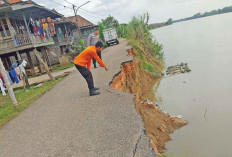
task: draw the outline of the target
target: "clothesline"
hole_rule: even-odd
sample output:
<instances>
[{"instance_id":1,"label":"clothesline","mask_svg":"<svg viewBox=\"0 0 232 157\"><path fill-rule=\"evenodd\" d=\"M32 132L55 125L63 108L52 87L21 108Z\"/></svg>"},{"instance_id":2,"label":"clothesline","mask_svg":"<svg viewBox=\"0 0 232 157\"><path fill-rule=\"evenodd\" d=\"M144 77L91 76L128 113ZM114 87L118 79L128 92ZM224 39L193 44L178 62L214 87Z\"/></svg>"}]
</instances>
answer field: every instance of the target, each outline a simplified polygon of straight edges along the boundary
<instances>
[{"instance_id":1,"label":"clothesline","mask_svg":"<svg viewBox=\"0 0 232 157\"><path fill-rule=\"evenodd\" d=\"M12 69L6 72L8 79L11 85L15 83L17 83L17 84L20 82L18 81L23 79L23 75L26 74L25 68L27 64L28 63L24 60L22 60L22 62L18 67L18 63L17 62L13 62L12 67ZM6 88L4 81L5 83L5 81L2 76L0 72L0 88L3 96L4 94L5 96L5 86Z\"/></svg>"}]
</instances>

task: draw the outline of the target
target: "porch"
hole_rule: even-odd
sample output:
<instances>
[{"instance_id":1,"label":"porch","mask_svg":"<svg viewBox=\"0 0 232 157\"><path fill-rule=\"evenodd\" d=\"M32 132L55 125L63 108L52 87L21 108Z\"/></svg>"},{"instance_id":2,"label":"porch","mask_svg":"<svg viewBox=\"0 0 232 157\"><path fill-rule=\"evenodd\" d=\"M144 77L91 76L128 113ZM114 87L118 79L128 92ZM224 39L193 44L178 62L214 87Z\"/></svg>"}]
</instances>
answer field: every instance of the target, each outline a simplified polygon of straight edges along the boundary
<instances>
[{"instance_id":1,"label":"porch","mask_svg":"<svg viewBox=\"0 0 232 157\"><path fill-rule=\"evenodd\" d=\"M61 14L45 8L34 3L29 1L25 2L17 3L12 5L0 6L0 55L2 55L18 51L50 45L54 44L53 35L51 29L50 31L50 27L54 26L50 19L58 18L62 16Z\"/></svg>"},{"instance_id":2,"label":"porch","mask_svg":"<svg viewBox=\"0 0 232 157\"><path fill-rule=\"evenodd\" d=\"M6 69L11 69L11 62L18 62L24 59L29 63L28 65L35 75L34 65L38 66L41 72L43 71L37 57L35 63L31 58L35 55L31 52L35 49L40 52L40 54L46 63L49 65L49 61L47 53L46 46L54 45L54 41L53 38L55 30L54 24L51 19L59 18L64 15L62 15L52 10L50 10L31 1L20 1L22 2L12 4L8 4L0 5L0 56L3 61L4 65ZM26 59L21 57L26 55Z\"/></svg>"}]
</instances>

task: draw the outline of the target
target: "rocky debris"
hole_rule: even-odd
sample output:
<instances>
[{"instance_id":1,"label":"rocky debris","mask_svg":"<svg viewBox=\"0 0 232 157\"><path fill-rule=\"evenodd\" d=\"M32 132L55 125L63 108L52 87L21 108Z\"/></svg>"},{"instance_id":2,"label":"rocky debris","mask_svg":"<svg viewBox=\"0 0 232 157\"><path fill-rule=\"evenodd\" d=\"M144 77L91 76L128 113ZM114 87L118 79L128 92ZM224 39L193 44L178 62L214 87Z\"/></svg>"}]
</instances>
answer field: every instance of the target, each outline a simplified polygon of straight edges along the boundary
<instances>
[{"instance_id":1,"label":"rocky debris","mask_svg":"<svg viewBox=\"0 0 232 157\"><path fill-rule=\"evenodd\" d=\"M188 66L188 63L180 63L182 64L178 64L173 66L169 66L166 71L166 75L171 75L183 73L191 72L191 71Z\"/></svg>"},{"instance_id":2,"label":"rocky debris","mask_svg":"<svg viewBox=\"0 0 232 157\"><path fill-rule=\"evenodd\" d=\"M153 127L151 132L150 128L147 133L150 138L151 142L151 145L156 153L159 154L159 153L163 153L166 151L165 142L170 141L171 139L169 135L170 134L171 134L176 130L188 124L188 121L182 119L182 115L172 115L161 109L160 105L156 103L149 100L150 99L145 98L145 99L140 100L140 103L144 109L144 113L149 110L153 111L153 115L151 118L151 124ZM147 112L147 114L150 114L150 112ZM152 133L152 137L151 135Z\"/></svg>"}]
</instances>

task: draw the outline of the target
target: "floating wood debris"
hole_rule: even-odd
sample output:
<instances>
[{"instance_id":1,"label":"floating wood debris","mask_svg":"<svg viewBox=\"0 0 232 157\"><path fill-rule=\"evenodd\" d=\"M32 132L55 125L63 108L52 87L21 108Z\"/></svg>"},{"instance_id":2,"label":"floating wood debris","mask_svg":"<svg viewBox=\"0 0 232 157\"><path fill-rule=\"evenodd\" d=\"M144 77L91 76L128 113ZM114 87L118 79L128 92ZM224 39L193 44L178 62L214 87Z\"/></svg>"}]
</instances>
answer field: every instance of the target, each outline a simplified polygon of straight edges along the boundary
<instances>
[{"instance_id":1,"label":"floating wood debris","mask_svg":"<svg viewBox=\"0 0 232 157\"><path fill-rule=\"evenodd\" d=\"M180 63L182 64L178 64L173 66L169 66L166 71L166 75L172 75L177 74L190 72L191 71L188 66L188 63Z\"/></svg>"}]
</instances>

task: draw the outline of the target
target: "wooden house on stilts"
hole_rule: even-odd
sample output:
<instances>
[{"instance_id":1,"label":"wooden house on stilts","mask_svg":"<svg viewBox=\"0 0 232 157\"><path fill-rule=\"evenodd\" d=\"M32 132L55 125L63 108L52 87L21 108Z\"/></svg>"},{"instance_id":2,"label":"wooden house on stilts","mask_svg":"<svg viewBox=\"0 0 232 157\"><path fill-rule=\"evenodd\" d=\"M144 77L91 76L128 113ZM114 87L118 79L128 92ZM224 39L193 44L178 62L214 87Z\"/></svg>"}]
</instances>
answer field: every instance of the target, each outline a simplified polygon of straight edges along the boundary
<instances>
[{"instance_id":1,"label":"wooden house on stilts","mask_svg":"<svg viewBox=\"0 0 232 157\"><path fill-rule=\"evenodd\" d=\"M21 55L26 53L28 63L31 69L32 69L32 73L35 73L34 66L35 64L39 64L40 71L43 71L41 66L39 62L35 63L32 60L33 50L37 50L42 57L45 62L49 62L47 53L46 48L48 46L54 45L54 35L56 32L55 26L52 19L59 18L63 16L55 11L48 9L33 2L29 1L11 0L11 2L8 0L0 0L0 57L2 60L6 69L11 68L12 61L10 58L14 57L16 62L17 61L21 60Z\"/></svg>"}]
</instances>

